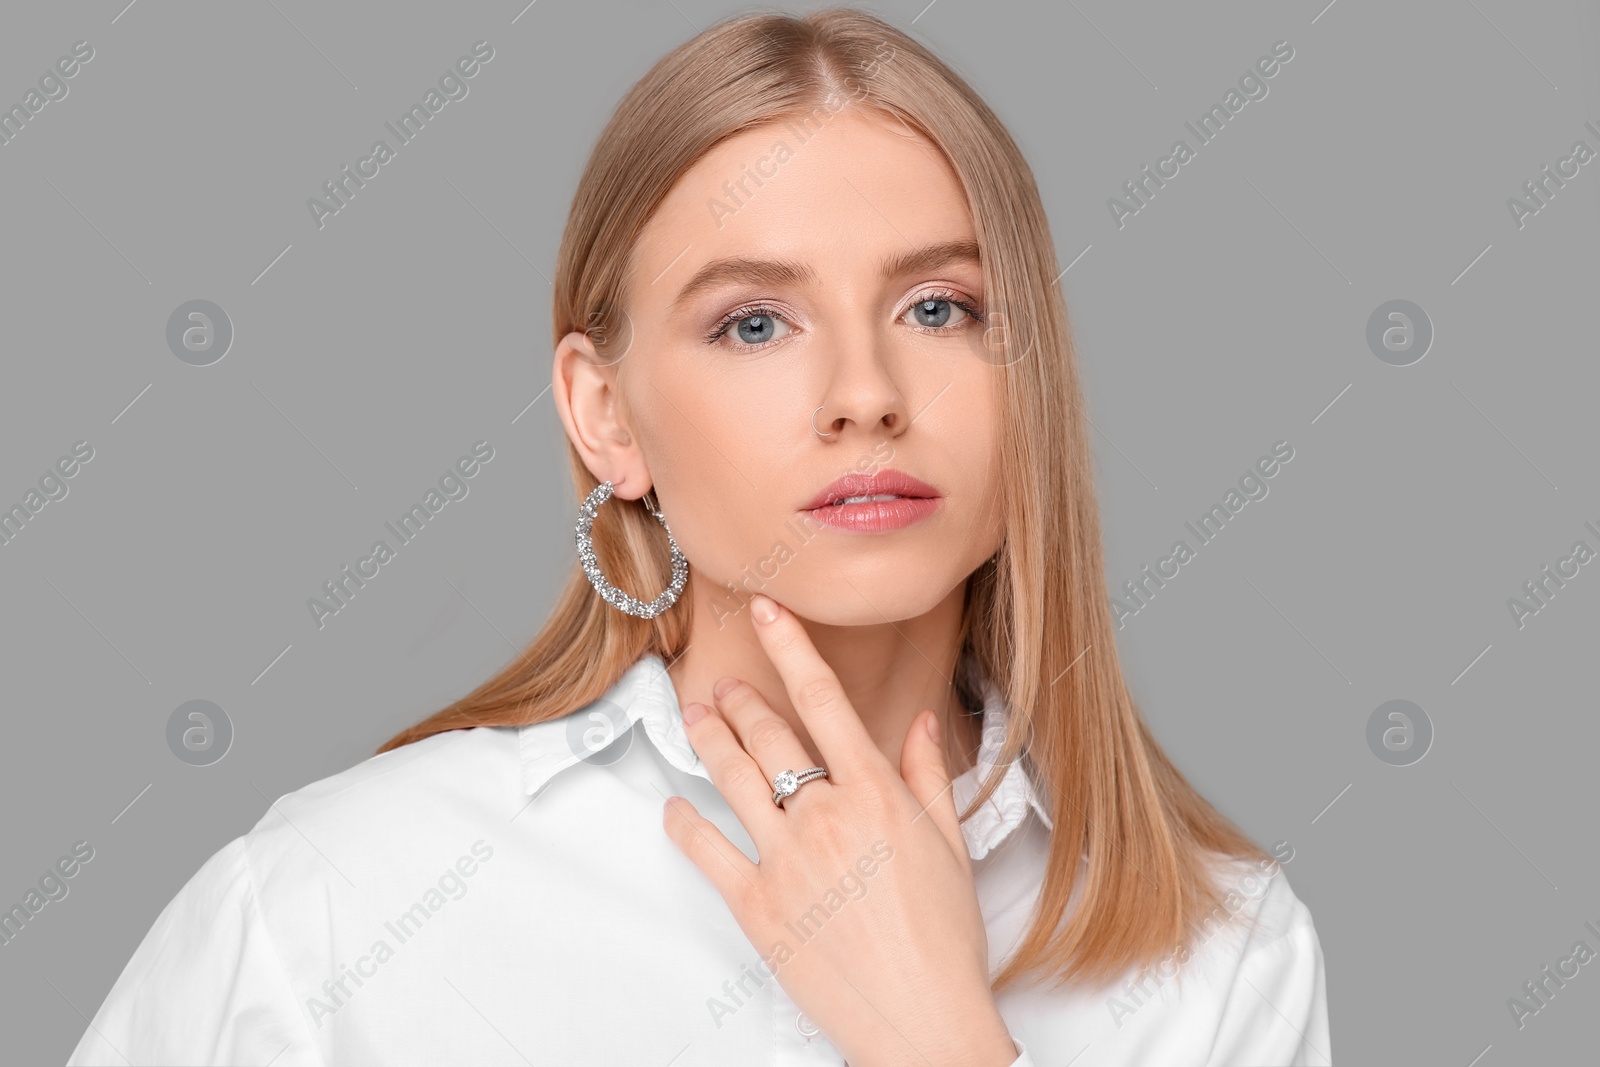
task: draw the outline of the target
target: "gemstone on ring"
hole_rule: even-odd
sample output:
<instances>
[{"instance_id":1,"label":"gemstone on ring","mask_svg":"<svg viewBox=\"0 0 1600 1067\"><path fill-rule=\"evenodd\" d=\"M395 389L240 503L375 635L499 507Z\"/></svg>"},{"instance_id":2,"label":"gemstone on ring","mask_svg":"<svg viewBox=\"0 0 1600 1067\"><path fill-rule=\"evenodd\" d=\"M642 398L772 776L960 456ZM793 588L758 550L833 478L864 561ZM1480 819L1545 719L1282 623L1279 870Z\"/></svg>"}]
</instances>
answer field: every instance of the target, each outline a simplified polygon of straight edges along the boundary
<instances>
[{"instance_id":1,"label":"gemstone on ring","mask_svg":"<svg viewBox=\"0 0 1600 1067\"><path fill-rule=\"evenodd\" d=\"M826 768L818 766L809 768L798 773L792 770L782 771L771 780L774 787L773 803L781 807L783 800L797 791L800 786L817 779L827 777L828 773Z\"/></svg>"}]
</instances>

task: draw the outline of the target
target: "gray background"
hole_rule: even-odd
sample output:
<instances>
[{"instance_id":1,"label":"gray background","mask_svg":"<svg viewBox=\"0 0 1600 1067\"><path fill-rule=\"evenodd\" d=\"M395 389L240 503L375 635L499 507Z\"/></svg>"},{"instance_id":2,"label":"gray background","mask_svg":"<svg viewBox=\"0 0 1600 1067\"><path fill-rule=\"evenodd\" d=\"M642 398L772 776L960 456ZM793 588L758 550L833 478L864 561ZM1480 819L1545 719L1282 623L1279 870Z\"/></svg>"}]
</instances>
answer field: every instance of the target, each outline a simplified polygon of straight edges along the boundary
<instances>
[{"instance_id":1,"label":"gray background","mask_svg":"<svg viewBox=\"0 0 1600 1067\"><path fill-rule=\"evenodd\" d=\"M951 60L1008 123L1031 160L1049 212L1087 384L1112 586L1152 563L1278 439L1295 458L1119 635L1135 695L1185 771L1259 840L1294 844L1288 877L1313 911L1327 956L1334 1047L1341 1063L1533 1064L1592 1059L1600 963L1590 965L1519 1031L1505 1001L1600 922L1593 793L1600 562L1590 564L1520 630L1505 602L1600 522L1595 430L1598 160L1519 230L1505 202L1600 123L1600 12L1575 2L1119 4L898 0L869 5ZM1 153L0 503L9 506L81 438L96 454L0 556L5 728L0 899L8 907L81 838L96 855L0 957L8 1061L61 1062L160 909L211 853L258 821L274 798L365 759L382 740L489 677L536 631L573 559L573 502L549 382L548 274L580 165L621 92L667 49L735 8L699 0L503 0L433 5L110 2L7 6L0 34L0 103L12 104L80 38L96 55ZM305 604L481 438L496 458L321 631ZM434 121L319 231L305 205L480 38L496 55ZM1106 203L1283 38L1296 51L1257 99L1120 230ZM1368 316L1393 298L1420 304L1437 332L1427 357L1406 368L1381 363L1365 341ZM1372 710L1399 697L1421 705L1436 731L1428 758L1402 768L1379 761L1365 739ZM221 305L236 331L227 357L206 368L180 362L164 339L173 309L196 298ZM175 707L198 698L221 705L237 733L225 760L199 768L176 759L165 732Z\"/></svg>"}]
</instances>

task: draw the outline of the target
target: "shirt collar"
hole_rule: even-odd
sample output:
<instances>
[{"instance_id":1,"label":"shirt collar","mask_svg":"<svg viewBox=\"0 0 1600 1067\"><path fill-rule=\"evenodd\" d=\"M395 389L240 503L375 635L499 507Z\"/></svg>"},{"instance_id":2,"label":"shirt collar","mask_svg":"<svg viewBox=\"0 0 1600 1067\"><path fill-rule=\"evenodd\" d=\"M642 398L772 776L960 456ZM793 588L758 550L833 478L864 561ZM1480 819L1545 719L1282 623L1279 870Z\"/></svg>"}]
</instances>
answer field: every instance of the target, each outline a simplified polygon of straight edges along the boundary
<instances>
[{"instance_id":1,"label":"shirt collar","mask_svg":"<svg viewBox=\"0 0 1600 1067\"><path fill-rule=\"evenodd\" d=\"M709 775L687 738L675 689L661 656L647 652L599 698L567 715L518 728L523 789L527 794L537 794L552 777L586 759L599 763L607 762L608 749L642 721L646 735L667 762L679 770L710 780ZM1012 762L986 804L961 825L972 859L981 859L1025 819L1030 806L1048 828L1053 826L1047 806L1041 801L1027 771L1025 757ZM991 680L979 673L983 706L981 742L975 765L952 780L952 792L958 811L966 810L1003 749L1008 712L1002 695Z\"/></svg>"}]
</instances>

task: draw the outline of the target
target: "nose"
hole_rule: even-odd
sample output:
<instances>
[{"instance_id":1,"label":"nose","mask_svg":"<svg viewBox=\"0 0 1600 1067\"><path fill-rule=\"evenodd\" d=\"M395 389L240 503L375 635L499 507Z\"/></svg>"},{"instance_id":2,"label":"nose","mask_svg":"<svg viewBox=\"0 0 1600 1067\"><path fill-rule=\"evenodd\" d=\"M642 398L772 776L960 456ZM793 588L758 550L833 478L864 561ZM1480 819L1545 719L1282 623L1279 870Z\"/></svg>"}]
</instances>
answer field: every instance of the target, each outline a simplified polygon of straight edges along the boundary
<instances>
[{"instance_id":1,"label":"nose","mask_svg":"<svg viewBox=\"0 0 1600 1067\"><path fill-rule=\"evenodd\" d=\"M879 428L888 430L892 437L905 432L911 418L906 401L895 381L881 345L871 340L844 346L827 382L820 407L812 412L812 426L821 441L834 444L854 435L847 428L852 425L872 437Z\"/></svg>"}]
</instances>

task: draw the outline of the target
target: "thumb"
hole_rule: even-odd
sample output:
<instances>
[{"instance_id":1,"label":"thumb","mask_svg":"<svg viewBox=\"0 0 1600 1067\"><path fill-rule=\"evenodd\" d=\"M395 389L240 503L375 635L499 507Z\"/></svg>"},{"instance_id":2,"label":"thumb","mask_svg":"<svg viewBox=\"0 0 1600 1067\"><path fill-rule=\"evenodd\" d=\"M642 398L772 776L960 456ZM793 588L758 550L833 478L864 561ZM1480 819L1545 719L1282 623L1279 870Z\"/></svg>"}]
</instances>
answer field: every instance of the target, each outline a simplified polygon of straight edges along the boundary
<instances>
[{"instance_id":1,"label":"thumb","mask_svg":"<svg viewBox=\"0 0 1600 1067\"><path fill-rule=\"evenodd\" d=\"M914 718L903 745L900 760L900 773L922 810L916 818L932 818L946 838L948 844L965 866L970 862L970 855L961 830L948 768L939 736L940 728L937 713L926 709Z\"/></svg>"}]
</instances>

